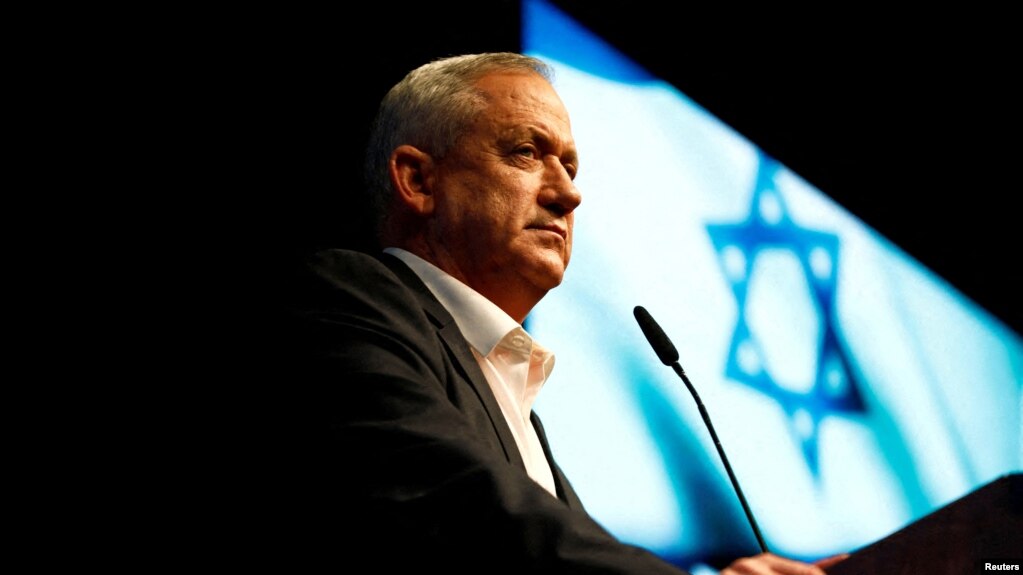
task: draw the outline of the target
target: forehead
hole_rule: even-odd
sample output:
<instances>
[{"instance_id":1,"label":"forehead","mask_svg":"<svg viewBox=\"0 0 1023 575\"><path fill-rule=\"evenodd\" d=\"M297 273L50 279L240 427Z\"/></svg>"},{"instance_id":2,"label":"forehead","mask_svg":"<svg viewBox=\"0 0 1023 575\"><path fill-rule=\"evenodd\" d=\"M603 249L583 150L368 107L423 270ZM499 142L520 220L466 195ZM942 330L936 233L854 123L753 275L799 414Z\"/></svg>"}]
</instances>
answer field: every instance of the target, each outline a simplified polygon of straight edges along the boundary
<instances>
[{"instance_id":1,"label":"forehead","mask_svg":"<svg viewBox=\"0 0 1023 575\"><path fill-rule=\"evenodd\" d=\"M549 82L537 73L531 72L499 72L485 75L475 82L475 86L485 98L485 105L481 115L489 122L508 127L526 125L541 129L562 132L561 137L570 137L570 128L569 115L560 98Z\"/></svg>"},{"instance_id":2,"label":"forehead","mask_svg":"<svg viewBox=\"0 0 1023 575\"><path fill-rule=\"evenodd\" d=\"M473 82L476 87L490 97L497 99L503 97L513 100L535 98L542 98L547 95L557 98L553 88L547 80L536 72L521 70L513 70L509 71L498 71L486 73Z\"/></svg>"}]
</instances>

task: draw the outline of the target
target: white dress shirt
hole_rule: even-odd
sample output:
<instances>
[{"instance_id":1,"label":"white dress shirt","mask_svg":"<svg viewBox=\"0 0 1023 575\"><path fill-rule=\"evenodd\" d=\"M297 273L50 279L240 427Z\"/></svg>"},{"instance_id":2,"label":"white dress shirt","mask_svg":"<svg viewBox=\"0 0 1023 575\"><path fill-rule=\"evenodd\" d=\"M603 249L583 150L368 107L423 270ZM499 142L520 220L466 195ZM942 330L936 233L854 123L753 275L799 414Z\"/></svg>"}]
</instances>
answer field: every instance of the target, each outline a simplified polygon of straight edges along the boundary
<instances>
[{"instance_id":1,"label":"white dress shirt","mask_svg":"<svg viewBox=\"0 0 1023 575\"><path fill-rule=\"evenodd\" d=\"M488 299L434 265L407 251L397 248L388 248L383 250L401 259L415 272L452 316L471 348L512 432L529 476L556 497L556 489L552 473L535 430L529 418L536 397L549 376L554 364L554 354L541 346L511 317Z\"/></svg>"}]
</instances>

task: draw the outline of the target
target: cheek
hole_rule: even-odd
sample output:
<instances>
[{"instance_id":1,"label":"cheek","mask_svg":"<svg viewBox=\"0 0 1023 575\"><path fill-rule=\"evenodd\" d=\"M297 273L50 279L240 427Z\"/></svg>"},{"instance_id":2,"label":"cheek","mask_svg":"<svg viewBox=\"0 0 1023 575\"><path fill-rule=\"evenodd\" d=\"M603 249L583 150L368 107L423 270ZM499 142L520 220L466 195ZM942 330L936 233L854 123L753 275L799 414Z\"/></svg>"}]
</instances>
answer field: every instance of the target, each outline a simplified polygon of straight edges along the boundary
<instances>
[{"instance_id":1,"label":"cheek","mask_svg":"<svg viewBox=\"0 0 1023 575\"><path fill-rule=\"evenodd\" d=\"M514 171L490 170L482 177L478 174L471 174L460 187L456 206L452 206L452 221L462 225L458 233L476 245L477 249L492 249L498 246L510 247L521 236L526 225L535 221L538 212L536 193L532 192L538 184L531 181L529 174L522 174Z\"/></svg>"},{"instance_id":2,"label":"cheek","mask_svg":"<svg viewBox=\"0 0 1023 575\"><path fill-rule=\"evenodd\" d=\"M506 251L515 238L514 230L516 218L510 213L506 206L500 199L492 197L464 206L457 220L456 228L450 231L462 238L469 248L477 252L492 256Z\"/></svg>"}]
</instances>

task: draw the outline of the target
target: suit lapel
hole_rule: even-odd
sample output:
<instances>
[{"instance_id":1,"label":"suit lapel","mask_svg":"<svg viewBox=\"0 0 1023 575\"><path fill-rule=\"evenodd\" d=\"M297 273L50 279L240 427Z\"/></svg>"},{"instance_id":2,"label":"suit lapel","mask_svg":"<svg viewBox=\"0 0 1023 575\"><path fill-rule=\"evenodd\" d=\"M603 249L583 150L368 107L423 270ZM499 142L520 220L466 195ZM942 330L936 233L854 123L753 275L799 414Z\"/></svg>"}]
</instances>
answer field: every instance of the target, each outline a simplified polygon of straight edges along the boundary
<instances>
[{"instance_id":1,"label":"suit lapel","mask_svg":"<svg viewBox=\"0 0 1023 575\"><path fill-rule=\"evenodd\" d=\"M419 302L436 327L438 335L444 343L450 357L460 376L469 382L479 398L489 417L507 458L510 463L525 470L525 465L517 446L513 435L505 419L498 403L469 346L450 313L443 307L413 270L398 258L386 253L379 256L380 261L395 273L400 280L415 294Z\"/></svg>"},{"instance_id":2,"label":"suit lapel","mask_svg":"<svg viewBox=\"0 0 1023 575\"><path fill-rule=\"evenodd\" d=\"M584 509L582 502L566 477L554 459L542 424L539 417L535 412L530 412L530 420L536 432L544 453L552 472L554 479L558 498L567 503L570 508L580 510Z\"/></svg>"}]
</instances>

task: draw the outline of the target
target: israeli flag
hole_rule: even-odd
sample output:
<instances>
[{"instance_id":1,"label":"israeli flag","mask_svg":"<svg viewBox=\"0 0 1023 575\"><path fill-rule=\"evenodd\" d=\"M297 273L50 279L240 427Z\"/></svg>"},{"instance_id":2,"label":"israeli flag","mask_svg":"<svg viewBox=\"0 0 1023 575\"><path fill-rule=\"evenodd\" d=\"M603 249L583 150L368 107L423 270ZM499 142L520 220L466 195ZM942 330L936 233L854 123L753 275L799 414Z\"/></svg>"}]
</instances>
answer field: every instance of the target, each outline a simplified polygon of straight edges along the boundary
<instances>
[{"instance_id":1,"label":"israeli flag","mask_svg":"<svg viewBox=\"0 0 1023 575\"><path fill-rule=\"evenodd\" d=\"M555 66L555 87L568 108L581 160L577 184L585 199L576 213L574 253L564 283L541 301L527 320L528 331L557 354L556 367L537 404L557 457L593 515L615 534L690 569L760 550L692 397L674 372L660 363L632 317L637 304L648 309L680 351L680 363L698 390L769 548L778 553L809 561L871 543L1001 475L1023 469L1021 418L1023 411L1023 341L1011 330L805 181L668 84L652 76L546 2L524 1L524 50Z\"/></svg>"}]
</instances>

